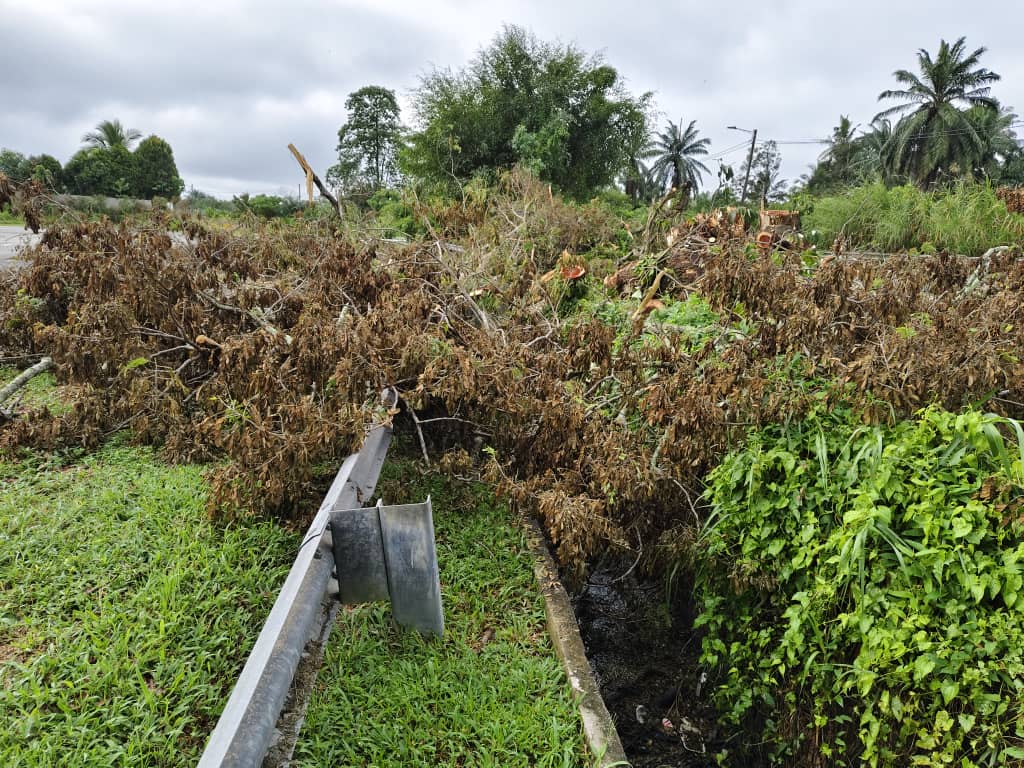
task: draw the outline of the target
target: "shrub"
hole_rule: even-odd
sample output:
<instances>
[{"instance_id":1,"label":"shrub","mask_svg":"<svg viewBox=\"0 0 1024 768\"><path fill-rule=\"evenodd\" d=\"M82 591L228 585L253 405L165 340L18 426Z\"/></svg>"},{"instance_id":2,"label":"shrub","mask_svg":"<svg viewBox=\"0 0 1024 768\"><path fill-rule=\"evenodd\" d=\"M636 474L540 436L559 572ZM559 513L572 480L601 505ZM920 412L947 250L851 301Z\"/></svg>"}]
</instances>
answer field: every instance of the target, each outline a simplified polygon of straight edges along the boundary
<instances>
[{"instance_id":1,"label":"shrub","mask_svg":"<svg viewBox=\"0 0 1024 768\"><path fill-rule=\"evenodd\" d=\"M895 251L921 247L922 242L932 242L940 249L967 255L979 255L992 246L1024 243L1024 218L1012 216L990 186L964 183L947 192L927 193L909 185L888 188L881 182L853 189L842 195L817 199L803 218L804 229L817 244L828 245L841 236L849 247Z\"/></svg>"},{"instance_id":2,"label":"shrub","mask_svg":"<svg viewBox=\"0 0 1024 768\"><path fill-rule=\"evenodd\" d=\"M266 219L287 217L301 210L303 206L302 202L294 198L260 194L251 197L246 193L234 198L232 202L238 210L249 212Z\"/></svg>"},{"instance_id":3,"label":"shrub","mask_svg":"<svg viewBox=\"0 0 1024 768\"><path fill-rule=\"evenodd\" d=\"M852 413L819 413L800 424L772 426L753 434L745 449L729 456L710 476L708 496L715 508L703 531L707 556L696 582L702 604L703 660L720 674L715 698L732 722L763 732L774 762L796 765L836 764L958 766L1018 764L1024 757L1024 521L1020 510L1024 496L1024 434L1016 422L972 411L958 415L933 407L894 427L864 427ZM1005 433L1013 434L1020 450L1008 451Z\"/></svg>"}]
</instances>

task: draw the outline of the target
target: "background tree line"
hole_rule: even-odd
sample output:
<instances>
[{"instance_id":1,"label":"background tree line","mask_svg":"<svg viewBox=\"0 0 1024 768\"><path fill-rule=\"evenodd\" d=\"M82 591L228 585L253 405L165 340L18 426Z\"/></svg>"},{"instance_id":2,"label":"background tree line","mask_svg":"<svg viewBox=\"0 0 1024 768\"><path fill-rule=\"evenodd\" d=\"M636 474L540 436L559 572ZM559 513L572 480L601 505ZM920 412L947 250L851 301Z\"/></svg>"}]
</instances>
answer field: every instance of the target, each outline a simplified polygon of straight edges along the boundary
<instances>
[{"instance_id":1,"label":"background tree line","mask_svg":"<svg viewBox=\"0 0 1024 768\"><path fill-rule=\"evenodd\" d=\"M917 52L918 73L900 69L893 75L902 88L882 91L878 100L898 102L874 116L869 126L858 133L849 116L841 115L818 162L803 182L809 193L825 194L872 181L882 181L888 185L911 183L925 190L945 185L958 179L983 180L1015 186L1024 183L1024 152L1013 129L1022 125L1015 113L991 95L991 87L1001 76L979 65L984 46L968 53L963 36L951 44L943 40L934 58L925 48Z\"/></svg>"},{"instance_id":2,"label":"background tree line","mask_svg":"<svg viewBox=\"0 0 1024 768\"><path fill-rule=\"evenodd\" d=\"M55 191L75 194L150 199L154 197L175 198L181 194L184 184L178 172L171 147L163 138L153 135L141 140L142 135L137 129L126 129L117 119L100 122L94 130L82 137L84 146L62 166L56 158L46 154L27 157L10 149L0 150L0 171L17 182L33 178L38 179Z\"/></svg>"},{"instance_id":3,"label":"background tree line","mask_svg":"<svg viewBox=\"0 0 1024 768\"><path fill-rule=\"evenodd\" d=\"M650 202L675 189L688 204L724 205L745 201L780 201L798 190L821 196L877 180L889 186L907 183L931 190L964 178L1011 185L1024 184L1024 154L1014 129L1024 124L990 93L999 76L980 65L985 47L968 52L964 39L941 41L936 55L918 50L916 72L902 69L893 72L899 88L880 92L878 100L890 103L864 129L842 114L817 162L791 187L780 176L782 155L775 140L761 140L736 170L712 155L709 139L701 137L696 120L670 122L658 130L652 93L631 94L614 66L569 44L543 42L523 28L508 25L461 70L435 70L423 76L411 95L415 118L412 128L403 125L395 91L373 84L351 93L346 102L347 120L338 130L337 163L328 170L327 181L348 198L363 202L377 192L410 182L446 194L456 194L473 178L491 182L504 170L523 166L567 197L584 200L615 186L625 191L634 205ZM158 136L145 137L111 119L83 137L84 146L64 165L48 154L27 157L10 149L0 150L0 170L15 180L38 178L59 192L120 197L178 197L184 188L169 144ZM708 165L718 159L717 174Z\"/></svg>"},{"instance_id":4,"label":"background tree line","mask_svg":"<svg viewBox=\"0 0 1024 768\"><path fill-rule=\"evenodd\" d=\"M900 69L893 74L900 88L881 92L880 101L897 102L877 114L866 129L858 130L848 116L842 115L817 163L792 188L780 177L781 153L775 140L761 140L737 170L720 162L716 179L709 166L710 140L701 137L695 120L670 123L657 131L652 94L631 95L616 70L599 56L589 56L572 45L542 42L521 27L507 26L461 70L436 70L423 76L412 96L415 118L413 129L402 125L398 100L392 90L374 84L352 93L346 103L348 118L338 133L338 161L327 177L343 194L365 198L377 191L410 181L452 194L473 178L492 180L503 170L522 165L567 197L584 200L616 184L637 204L648 202L675 188L688 202L698 196L706 180L718 185L701 196L705 203L728 204L740 200L747 182L747 200L777 201L796 191L825 194L877 180L889 185L911 183L928 190L965 178L1014 185L1024 183L1024 152L1016 139L1017 116L991 96L990 89L1000 76L979 65L986 48L967 52L964 39L940 43L936 56L921 48L917 56L918 72Z\"/></svg>"}]
</instances>

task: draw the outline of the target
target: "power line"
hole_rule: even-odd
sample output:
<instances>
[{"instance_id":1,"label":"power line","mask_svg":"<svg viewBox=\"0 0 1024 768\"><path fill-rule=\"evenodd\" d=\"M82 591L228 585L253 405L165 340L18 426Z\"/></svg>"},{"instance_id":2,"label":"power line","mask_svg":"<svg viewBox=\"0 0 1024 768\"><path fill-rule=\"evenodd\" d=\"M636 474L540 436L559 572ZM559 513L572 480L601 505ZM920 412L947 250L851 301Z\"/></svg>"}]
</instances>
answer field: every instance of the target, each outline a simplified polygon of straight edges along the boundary
<instances>
[{"instance_id":1,"label":"power line","mask_svg":"<svg viewBox=\"0 0 1024 768\"><path fill-rule=\"evenodd\" d=\"M746 140L723 150L708 156L707 159L712 160L718 159L728 154L747 147L749 143Z\"/></svg>"}]
</instances>

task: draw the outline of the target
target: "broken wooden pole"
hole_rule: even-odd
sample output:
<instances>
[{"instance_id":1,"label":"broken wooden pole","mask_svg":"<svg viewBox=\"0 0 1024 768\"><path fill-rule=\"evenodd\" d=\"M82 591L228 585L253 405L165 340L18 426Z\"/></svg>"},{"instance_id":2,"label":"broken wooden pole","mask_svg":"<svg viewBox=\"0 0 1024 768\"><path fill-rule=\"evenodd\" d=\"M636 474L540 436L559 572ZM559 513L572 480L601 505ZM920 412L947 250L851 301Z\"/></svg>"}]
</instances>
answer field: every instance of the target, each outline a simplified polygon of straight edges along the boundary
<instances>
[{"instance_id":1,"label":"broken wooden pole","mask_svg":"<svg viewBox=\"0 0 1024 768\"><path fill-rule=\"evenodd\" d=\"M339 201L330 192L313 170L300 151L293 144L289 142L288 147L306 175L307 192L311 205L312 203L312 186L315 184L323 197L330 202L339 218L343 218Z\"/></svg>"}]
</instances>

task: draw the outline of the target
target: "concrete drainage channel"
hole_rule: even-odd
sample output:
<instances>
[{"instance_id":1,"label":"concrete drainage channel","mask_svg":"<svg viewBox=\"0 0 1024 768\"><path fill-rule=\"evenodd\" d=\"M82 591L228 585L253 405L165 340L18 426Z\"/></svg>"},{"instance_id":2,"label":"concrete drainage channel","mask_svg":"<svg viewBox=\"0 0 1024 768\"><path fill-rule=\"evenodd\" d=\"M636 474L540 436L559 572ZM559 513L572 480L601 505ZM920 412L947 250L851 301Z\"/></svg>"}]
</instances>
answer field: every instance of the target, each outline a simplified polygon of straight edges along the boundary
<instances>
[{"instance_id":1,"label":"concrete drainage channel","mask_svg":"<svg viewBox=\"0 0 1024 768\"><path fill-rule=\"evenodd\" d=\"M295 561L200 759L199 768L285 768L291 761L337 611L342 604L390 598L395 622L431 635L444 633L430 503L387 507L363 507L371 499L390 443L391 428L382 426L369 433L360 452L345 460L305 537ZM628 765L613 723L604 703L587 659L573 610L537 525L527 531L538 581L546 606L548 631L578 702L586 741L599 767Z\"/></svg>"},{"instance_id":2,"label":"concrete drainage channel","mask_svg":"<svg viewBox=\"0 0 1024 768\"><path fill-rule=\"evenodd\" d=\"M538 525L534 521L528 529L527 534L534 560L536 578L545 601L548 631L557 654L561 661L578 702L586 740L597 766L604 768L629 765L614 724L603 699L588 658L571 603L558 575L557 569Z\"/></svg>"}]
</instances>

